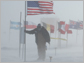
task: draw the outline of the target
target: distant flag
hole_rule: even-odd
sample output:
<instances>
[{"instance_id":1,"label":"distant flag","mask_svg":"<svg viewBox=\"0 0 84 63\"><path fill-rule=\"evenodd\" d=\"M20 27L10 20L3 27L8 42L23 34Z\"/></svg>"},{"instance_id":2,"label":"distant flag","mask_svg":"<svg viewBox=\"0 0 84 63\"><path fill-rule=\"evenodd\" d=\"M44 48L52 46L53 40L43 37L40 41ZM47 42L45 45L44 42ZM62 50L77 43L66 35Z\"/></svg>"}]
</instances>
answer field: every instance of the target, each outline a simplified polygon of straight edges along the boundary
<instances>
[{"instance_id":1,"label":"distant flag","mask_svg":"<svg viewBox=\"0 0 84 63\"><path fill-rule=\"evenodd\" d=\"M50 25L50 32L53 33L54 33L54 26L52 25Z\"/></svg>"},{"instance_id":2,"label":"distant flag","mask_svg":"<svg viewBox=\"0 0 84 63\"><path fill-rule=\"evenodd\" d=\"M78 22L71 20L70 21L69 28L72 29L78 29Z\"/></svg>"},{"instance_id":3,"label":"distant flag","mask_svg":"<svg viewBox=\"0 0 84 63\"><path fill-rule=\"evenodd\" d=\"M66 24L65 26L65 30L68 34L72 34L72 30L69 30L69 24Z\"/></svg>"},{"instance_id":4,"label":"distant flag","mask_svg":"<svg viewBox=\"0 0 84 63\"><path fill-rule=\"evenodd\" d=\"M47 30L50 31L50 24L47 24Z\"/></svg>"},{"instance_id":5,"label":"distant flag","mask_svg":"<svg viewBox=\"0 0 84 63\"><path fill-rule=\"evenodd\" d=\"M69 34L72 34L72 30L67 30L68 35Z\"/></svg>"},{"instance_id":6,"label":"distant flag","mask_svg":"<svg viewBox=\"0 0 84 63\"><path fill-rule=\"evenodd\" d=\"M20 27L20 22L18 22L10 21L10 29L14 29L18 30Z\"/></svg>"},{"instance_id":7,"label":"distant flag","mask_svg":"<svg viewBox=\"0 0 84 63\"><path fill-rule=\"evenodd\" d=\"M37 28L36 24L32 22L28 21L26 21L26 26L25 24L25 20L24 23L24 27L26 27L26 29L32 29Z\"/></svg>"},{"instance_id":8,"label":"distant flag","mask_svg":"<svg viewBox=\"0 0 84 63\"><path fill-rule=\"evenodd\" d=\"M55 14L53 11L53 1L27 1L27 15L33 15L46 14Z\"/></svg>"},{"instance_id":9,"label":"distant flag","mask_svg":"<svg viewBox=\"0 0 84 63\"><path fill-rule=\"evenodd\" d=\"M83 29L83 21L79 21L78 24L78 29Z\"/></svg>"},{"instance_id":10,"label":"distant flag","mask_svg":"<svg viewBox=\"0 0 84 63\"><path fill-rule=\"evenodd\" d=\"M58 29L61 34L65 34L65 22L64 21L60 21L59 23L58 21Z\"/></svg>"},{"instance_id":11,"label":"distant flag","mask_svg":"<svg viewBox=\"0 0 84 63\"><path fill-rule=\"evenodd\" d=\"M69 28L69 24L66 24L65 26L65 30L66 32Z\"/></svg>"},{"instance_id":12,"label":"distant flag","mask_svg":"<svg viewBox=\"0 0 84 63\"><path fill-rule=\"evenodd\" d=\"M49 24L44 23L43 21L42 24L43 22L43 26L46 30L52 32L50 33L54 33L54 26Z\"/></svg>"}]
</instances>

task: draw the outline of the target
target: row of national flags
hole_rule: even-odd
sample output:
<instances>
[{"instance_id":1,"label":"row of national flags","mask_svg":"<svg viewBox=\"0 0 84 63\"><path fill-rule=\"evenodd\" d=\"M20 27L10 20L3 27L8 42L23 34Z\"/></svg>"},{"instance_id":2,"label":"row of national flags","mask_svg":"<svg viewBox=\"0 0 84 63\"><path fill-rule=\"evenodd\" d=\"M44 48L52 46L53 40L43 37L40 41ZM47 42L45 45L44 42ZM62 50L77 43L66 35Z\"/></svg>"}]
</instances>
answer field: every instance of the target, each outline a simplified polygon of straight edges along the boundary
<instances>
[{"instance_id":1,"label":"row of national flags","mask_svg":"<svg viewBox=\"0 0 84 63\"><path fill-rule=\"evenodd\" d=\"M26 29L33 29L37 28L37 25L34 23L30 21L25 21L24 21L24 27L26 27ZM52 32L50 33L54 33L54 25L47 24L43 22L42 21L43 26L46 30ZM10 29L19 29L20 27L20 22L17 22L11 21L10 24L10 26L11 24ZM25 22L26 22L26 26L25 23Z\"/></svg>"},{"instance_id":2,"label":"row of national flags","mask_svg":"<svg viewBox=\"0 0 84 63\"><path fill-rule=\"evenodd\" d=\"M70 29L74 29L79 30L83 29L83 21L76 21L70 20L70 23L69 24L65 24L65 22L63 21L58 22L58 30L61 34L65 34L67 31L68 34L72 34L72 30L68 30ZM48 24L44 22L42 22L43 26L46 30L52 32L50 33L54 33L55 28L54 25ZM26 28L27 29L32 29L37 28L37 25L34 23L30 21L26 21L23 22L25 23L26 22L26 25L24 24L24 28L25 26ZM19 29L20 28L20 24L22 23L18 22L11 21L10 24L10 29Z\"/></svg>"},{"instance_id":3,"label":"row of national flags","mask_svg":"<svg viewBox=\"0 0 84 63\"><path fill-rule=\"evenodd\" d=\"M71 29L79 30L83 29L83 21L78 21L70 20L70 23L69 24L65 24L65 22L63 21L58 22L58 29L61 34L65 34L67 31L68 34L72 34L72 30L68 30Z\"/></svg>"}]
</instances>

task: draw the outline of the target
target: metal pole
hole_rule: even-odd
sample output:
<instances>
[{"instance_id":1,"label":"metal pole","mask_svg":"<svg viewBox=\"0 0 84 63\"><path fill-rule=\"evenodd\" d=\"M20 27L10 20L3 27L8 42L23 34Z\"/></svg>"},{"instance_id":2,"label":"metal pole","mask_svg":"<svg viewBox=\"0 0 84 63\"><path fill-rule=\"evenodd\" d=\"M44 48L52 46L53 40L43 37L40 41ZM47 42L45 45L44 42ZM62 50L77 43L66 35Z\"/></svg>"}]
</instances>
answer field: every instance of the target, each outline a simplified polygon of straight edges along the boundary
<instances>
[{"instance_id":1,"label":"metal pole","mask_svg":"<svg viewBox=\"0 0 84 63\"><path fill-rule=\"evenodd\" d=\"M83 44L84 42L84 21L83 23Z\"/></svg>"},{"instance_id":2,"label":"metal pole","mask_svg":"<svg viewBox=\"0 0 84 63\"><path fill-rule=\"evenodd\" d=\"M55 27L56 25L56 32L57 34L57 20L56 23ZM56 38L56 34L55 35ZM56 40L56 39L55 38L55 40Z\"/></svg>"},{"instance_id":3,"label":"metal pole","mask_svg":"<svg viewBox=\"0 0 84 63\"><path fill-rule=\"evenodd\" d=\"M26 60L26 33L24 33L24 41L25 45L24 52L24 63ZM25 2L25 26L26 24L26 0ZM26 30L26 27L23 29Z\"/></svg>"},{"instance_id":4,"label":"metal pole","mask_svg":"<svg viewBox=\"0 0 84 63\"><path fill-rule=\"evenodd\" d=\"M67 48L68 42L68 34L67 32L67 37L66 46Z\"/></svg>"},{"instance_id":5,"label":"metal pole","mask_svg":"<svg viewBox=\"0 0 84 63\"><path fill-rule=\"evenodd\" d=\"M60 37L60 41L59 39L60 45L60 49L61 47L61 33L59 33Z\"/></svg>"},{"instance_id":6,"label":"metal pole","mask_svg":"<svg viewBox=\"0 0 84 63\"><path fill-rule=\"evenodd\" d=\"M51 25L50 27L50 41L51 39ZM50 48L50 43L49 45L49 50Z\"/></svg>"},{"instance_id":7,"label":"metal pole","mask_svg":"<svg viewBox=\"0 0 84 63\"><path fill-rule=\"evenodd\" d=\"M77 42L77 38L78 34L78 30L77 28L76 39L76 44Z\"/></svg>"},{"instance_id":8,"label":"metal pole","mask_svg":"<svg viewBox=\"0 0 84 63\"><path fill-rule=\"evenodd\" d=\"M10 24L9 26L9 44L10 42ZM11 23L11 20L10 21Z\"/></svg>"},{"instance_id":9,"label":"metal pole","mask_svg":"<svg viewBox=\"0 0 84 63\"><path fill-rule=\"evenodd\" d=\"M23 55L24 52L24 44L22 44L22 60L23 58L24 53Z\"/></svg>"},{"instance_id":10,"label":"metal pole","mask_svg":"<svg viewBox=\"0 0 84 63\"><path fill-rule=\"evenodd\" d=\"M20 53L21 51L20 52L21 48L21 34L20 36L21 32L21 18L22 12L20 12L20 26L19 37L19 56L20 58Z\"/></svg>"},{"instance_id":11,"label":"metal pole","mask_svg":"<svg viewBox=\"0 0 84 63\"><path fill-rule=\"evenodd\" d=\"M56 46L55 48L55 56L56 54Z\"/></svg>"},{"instance_id":12,"label":"metal pole","mask_svg":"<svg viewBox=\"0 0 84 63\"><path fill-rule=\"evenodd\" d=\"M59 47L61 47L61 38L60 40L61 36L61 34L62 33L58 32L58 36L59 40L58 41Z\"/></svg>"}]
</instances>

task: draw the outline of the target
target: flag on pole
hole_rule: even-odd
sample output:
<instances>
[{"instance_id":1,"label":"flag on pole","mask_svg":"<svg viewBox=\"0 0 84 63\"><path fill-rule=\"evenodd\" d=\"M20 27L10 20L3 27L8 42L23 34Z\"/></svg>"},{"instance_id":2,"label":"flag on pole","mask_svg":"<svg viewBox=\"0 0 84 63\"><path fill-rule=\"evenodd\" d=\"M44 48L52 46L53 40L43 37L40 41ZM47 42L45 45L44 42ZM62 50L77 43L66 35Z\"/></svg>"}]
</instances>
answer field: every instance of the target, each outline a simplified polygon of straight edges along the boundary
<instances>
[{"instance_id":1,"label":"flag on pole","mask_svg":"<svg viewBox=\"0 0 84 63\"><path fill-rule=\"evenodd\" d=\"M79 21L78 24L78 29L83 29L83 21Z\"/></svg>"},{"instance_id":2,"label":"flag on pole","mask_svg":"<svg viewBox=\"0 0 84 63\"><path fill-rule=\"evenodd\" d=\"M69 28L69 24L66 24L65 26L65 30L66 32Z\"/></svg>"},{"instance_id":3,"label":"flag on pole","mask_svg":"<svg viewBox=\"0 0 84 63\"><path fill-rule=\"evenodd\" d=\"M54 33L54 26L52 25L50 25L50 32L53 33Z\"/></svg>"},{"instance_id":4,"label":"flag on pole","mask_svg":"<svg viewBox=\"0 0 84 63\"><path fill-rule=\"evenodd\" d=\"M26 30L27 29L32 29L37 28L36 24L32 22L28 21L25 21L24 20L24 28L26 26ZM25 22L26 22L26 24L25 26Z\"/></svg>"},{"instance_id":5,"label":"flag on pole","mask_svg":"<svg viewBox=\"0 0 84 63\"><path fill-rule=\"evenodd\" d=\"M33 15L46 14L55 14L53 11L53 1L27 1L27 15Z\"/></svg>"},{"instance_id":6,"label":"flag on pole","mask_svg":"<svg viewBox=\"0 0 84 63\"><path fill-rule=\"evenodd\" d=\"M72 29L78 29L78 25L79 27L78 22L71 20L70 21L69 28Z\"/></svg>"},{"instance_id":7,"label":"flag on pole","mask_svg":"<svg viewBox=\"0 0 84 63\"><path fill-rule=\"evenodd\" d=\"M10 21L10 29L15 29L16 30L20 29L20 22L18 22Z\"/></svg>"},{"instance_id":8,"label":"flag on pole","mask_svg":"<svg viewBox=\"0 0 84 63\"><path fill-rule=\"evenodd\" d=\"M47 30L50 31L50 24L47 24Z\"/></svg>"},{"instance_id":9,"label":"flag on pole","mask_svg":"<svg viewBox=\"0 0 84 63\"><path fill-rule=\"evenodd\" d=\"M76 21L78 22L71 20L70 19L70 24L69 28L72 29L83 29L83 21Z\"/></svg>"},{"instance_id":10,"label":"flag on pole","mask_svg":"<svg viewBox=\"0 0 84 63\"><path fill-rule=\"evenodd\" d=\"M65 22L64 21L60 21L59 23L58 21L58 29L61 34L65 34Z\"/></svg>"},{"instance_id":11,"label":"flag on pole","mask_svg":"<svg viewBox=\"0 0 84 63\"><path fill-rule=\"evenodd\" d=\"M44 23L43 21L42 24L43 22L43 26L46 30L52 32L50 33L54 33L54 26L49 24Z\"/></svg>"},{"instance_id":12,"label":"flag on pole","mask_svg":"<svg viewBox=\"0 0 84 63\"><path fill-rule=\"evenodd\" d=\"M72 34L72 30L67 30L68 35L69 34Z\"/></svg>"},{"instance_id":13,"label":"flag on pole","mask_svg":"<svg viewBox=\"0 0 84 63\"><path fill-rule=\"evenodd\" d=\"M69 24L66 24L65 26L65 30L68 34L72 34L72 30L69 30Z\"/></svg>"}]
</instances>

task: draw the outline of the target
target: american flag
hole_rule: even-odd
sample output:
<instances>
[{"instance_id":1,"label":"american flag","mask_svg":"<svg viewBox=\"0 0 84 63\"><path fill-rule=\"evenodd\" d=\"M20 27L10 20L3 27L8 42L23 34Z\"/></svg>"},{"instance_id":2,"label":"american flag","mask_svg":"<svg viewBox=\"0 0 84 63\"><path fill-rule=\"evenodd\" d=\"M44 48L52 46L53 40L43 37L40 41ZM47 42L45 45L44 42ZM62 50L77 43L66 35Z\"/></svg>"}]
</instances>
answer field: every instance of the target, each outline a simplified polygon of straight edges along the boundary
<instances>
[{"instance_id":1,"label":"american flag","mask_svg":"<svg viewBox=\"0 0 84 63\"><path fill-rule=\"evenodd\" d=\"M27 1L27 15L33 15L46 14L55 14L53 11L53 1Z\"/></svg>"}]
</instances>

